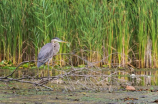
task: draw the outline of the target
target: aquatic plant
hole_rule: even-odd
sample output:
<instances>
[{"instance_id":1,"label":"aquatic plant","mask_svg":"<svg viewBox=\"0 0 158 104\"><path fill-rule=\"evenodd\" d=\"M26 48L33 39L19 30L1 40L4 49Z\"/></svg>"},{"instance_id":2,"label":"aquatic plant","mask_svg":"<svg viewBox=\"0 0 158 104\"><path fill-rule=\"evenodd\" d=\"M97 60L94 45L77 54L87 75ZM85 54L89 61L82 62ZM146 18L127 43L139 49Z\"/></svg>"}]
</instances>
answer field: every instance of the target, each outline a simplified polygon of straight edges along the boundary
<instances>
[{"instance_id":1,"label":"aquatic plant","mask_svg":"<svg viewBox=\"0 0 158 104\"><path fill-rule=\"evenodd\" d=\"M54 37L58 37L71 43L70 47L65 46L67 45L61 44L60 53L67 53L74 52L81 57L86 59L91 62L99 62L94 65L100 66L105 65L112 67L116 65L121 67L127 65L129 65L129 58L133 61L130 64L136 67L158 67L157 55L158 50L157 46L158 44L157 39L158 41L158 5L157 0L129 0L131 1L123 0L118 1L114 0L91 0L93 1L85 0L50 0L52 1L44 0L31 0L27 1L23 0L19 1L20 0L0 0L0 14L1 12L0 21L0 60L9 60L13 62L13 64L17 64L25 60L37 59L37 55L41 47L45 44L49 42ZM65 55L60 54L56 56L57 64L61 66L66 64L70 62ZM75 65L82 65L86 63L76 56L67 56L72 59L71 63Z\"/></svg>"}]
</instances>

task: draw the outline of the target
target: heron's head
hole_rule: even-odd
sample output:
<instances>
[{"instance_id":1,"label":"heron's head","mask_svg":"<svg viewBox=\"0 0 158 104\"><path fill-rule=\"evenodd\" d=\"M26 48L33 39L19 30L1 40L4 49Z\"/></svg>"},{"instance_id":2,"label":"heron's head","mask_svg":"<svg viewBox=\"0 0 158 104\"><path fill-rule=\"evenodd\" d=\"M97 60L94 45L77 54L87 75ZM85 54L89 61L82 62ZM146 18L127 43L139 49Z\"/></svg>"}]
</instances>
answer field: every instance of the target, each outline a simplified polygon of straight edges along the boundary
<instances>
[{"instance_id":1,"label":"heron's head","mask_svg":"<svg viewBox=\"0 0 158 104\"><path fill-rule=\"evenodd\" d=\"M56 37L52 39L51 42L53 43L57 42L68 43Z\"/></svg>"}]
</instances>

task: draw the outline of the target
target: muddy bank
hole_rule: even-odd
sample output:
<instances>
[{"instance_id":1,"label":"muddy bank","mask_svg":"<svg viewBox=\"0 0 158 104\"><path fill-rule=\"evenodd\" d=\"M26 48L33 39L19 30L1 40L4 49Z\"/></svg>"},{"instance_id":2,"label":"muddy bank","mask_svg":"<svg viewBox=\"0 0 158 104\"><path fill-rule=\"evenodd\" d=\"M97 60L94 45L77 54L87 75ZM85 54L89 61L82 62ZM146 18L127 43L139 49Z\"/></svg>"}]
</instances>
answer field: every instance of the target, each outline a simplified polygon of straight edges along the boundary
<instances>
[{"instance_id":1,"label":"muddy bank","mask_svg":"<svg viewBox=\"0 0 158 104\"><path fill-rule=\"evenodd\" d=\"M120 103L121 104L125 103L128 104L150 103L156 104L158 100L158 87L154 86L154 87L136 87L137 90L135 91L127 91L123 89L119 89L112 91L114 92L109 92L108 90L102 91L81 90L77 91L67 91L59 89L54 91L38 91L33 88L30 87L29 89L20 89L13 87L10 89L6 89L2 86L1 85L0 94L0 104L9 104L7 103L16 104L62 104L89 104L87 103L94 104L104 104L102 103L116 104Z\"/></svg>"}]
</instances>

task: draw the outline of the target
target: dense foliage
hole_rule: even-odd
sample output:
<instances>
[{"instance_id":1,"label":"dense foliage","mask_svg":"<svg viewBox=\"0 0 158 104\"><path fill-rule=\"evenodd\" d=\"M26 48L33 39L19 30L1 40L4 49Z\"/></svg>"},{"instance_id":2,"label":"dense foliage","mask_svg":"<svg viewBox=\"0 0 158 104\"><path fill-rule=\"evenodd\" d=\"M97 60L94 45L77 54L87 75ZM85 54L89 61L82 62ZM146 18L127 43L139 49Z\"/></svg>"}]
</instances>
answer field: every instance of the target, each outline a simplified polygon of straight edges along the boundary
<instances>
[{"instance_id":1,"label":"dense foliage","mask_svg":"<svg viewBox=\"0 0 158 104\"><path fill-rule=\"evenodd\" d=\"M11 61L15 64L19 63L25 60L29 60L36 59L39 51L42 46L50 41L54 37L58 37L65 41L69 41L71 44L69 48L65 44L61 44L60 53L67 53L75 51L77 55L85 58L89 61L93 62L102 61L96 65L106 65L111 66L111 63L120 65L121 66L127 65L131 59L132 63L130 64L136 67L158 67L158 24L158 0L1 0L0 3L0 46L0 61L5 60ZM72 58L72 63L75 65L86 64L81 60L77 57L73 56L68 58ZM66 60L65 55L59 55L55 58L61 60ZM64 65L67 63L62 63L62 61L56 64Z\"/></svg>"}]
</instances>

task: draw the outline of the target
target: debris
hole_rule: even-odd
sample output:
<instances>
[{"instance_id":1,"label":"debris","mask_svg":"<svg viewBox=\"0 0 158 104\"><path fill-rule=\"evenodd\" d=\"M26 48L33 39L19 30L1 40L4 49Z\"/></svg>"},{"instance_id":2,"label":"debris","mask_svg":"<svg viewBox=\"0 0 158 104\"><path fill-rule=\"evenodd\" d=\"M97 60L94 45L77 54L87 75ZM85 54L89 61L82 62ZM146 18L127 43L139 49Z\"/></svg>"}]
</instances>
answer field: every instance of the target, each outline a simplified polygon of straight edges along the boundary
<instances>
[{"instance_id":1,"label":"debris","mask_svg":"<svg viewBox=\"0 0 158 104\"><path fill-rule=\"evenodd\" d=\"M130 100L138 100L138 98L133 98L127 97L123 99L121 99L125 101Z\"/></svg>"},{"instance_id":2,"label":"debris","mask_svg":"<svg viewBox=\"0 0 158 104\"><path fill-rule=\"evenodd\" d=\"M136 90L135 87L127 85L126 88L126 90L131 91L135 91Z\"/></svg>"}]
</instances>

